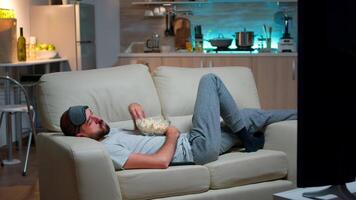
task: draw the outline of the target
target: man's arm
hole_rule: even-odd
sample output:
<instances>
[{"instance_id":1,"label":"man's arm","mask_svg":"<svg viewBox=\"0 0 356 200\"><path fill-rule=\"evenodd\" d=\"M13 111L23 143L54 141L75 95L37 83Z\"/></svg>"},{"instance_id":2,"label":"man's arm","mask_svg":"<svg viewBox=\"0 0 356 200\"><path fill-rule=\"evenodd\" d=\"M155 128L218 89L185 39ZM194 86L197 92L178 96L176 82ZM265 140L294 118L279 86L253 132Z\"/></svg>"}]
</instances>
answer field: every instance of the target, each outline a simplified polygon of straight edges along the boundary
<instances>
[{"instance_id":1,"label":"man's arm","mask_svg":"<svg viewBox=\"0 0 356 200\"><path fill-rule=\"evenodd\" d=\"M132 153L124 165L123 168L128 169L151 168L156 169L164 169L168 168L169 165L173 158L176 148L177 140L180 134L179 130L173 126L170 126L167 131L166 134L166 139L164 144L163 145L156 153L152 154L148 154Z\"/></svg>"},{"instance_id":2,"label":"man's arm","mask_svg":"<svg viewBox=\"0 0 356 200\"><path fill-rule=\"evenodd\" d=\"M134 124L135 130L138 130L136 123L135 123L137 119L141 119L146 118L146 115L141 105L137 103L131 103L128 107L128 109Z\"/></svg>"}]
</instances>

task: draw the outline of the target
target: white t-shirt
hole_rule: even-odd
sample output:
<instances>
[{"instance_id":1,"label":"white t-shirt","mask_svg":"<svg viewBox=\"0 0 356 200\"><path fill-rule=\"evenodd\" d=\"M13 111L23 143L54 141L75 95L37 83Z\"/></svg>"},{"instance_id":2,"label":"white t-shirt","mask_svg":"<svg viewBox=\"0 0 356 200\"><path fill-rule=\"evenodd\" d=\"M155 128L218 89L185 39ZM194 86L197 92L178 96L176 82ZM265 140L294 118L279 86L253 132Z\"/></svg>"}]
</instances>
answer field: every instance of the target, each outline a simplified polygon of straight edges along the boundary
<instances>
[{"instance_id":1,"label":"white t-shirt","mask_svg":"<svg viewBox=\"0 0 356 200\"><path fill-rule=\"evenodd\" d=\"M142 135L134 131L116 128L112 128L110 131L101 142L106 148L109 153L112 160L114 164L115 169L122 169L128 158L131 153L135 153L152 154L156 152L161 148L165 141L166 137L164 136L148 136ZM188 133L181 133L177 141L176 150L172 162L176 163L187 162L193 162L193 158L190 144L188 140Z\"/></svg>"}]
</instances>

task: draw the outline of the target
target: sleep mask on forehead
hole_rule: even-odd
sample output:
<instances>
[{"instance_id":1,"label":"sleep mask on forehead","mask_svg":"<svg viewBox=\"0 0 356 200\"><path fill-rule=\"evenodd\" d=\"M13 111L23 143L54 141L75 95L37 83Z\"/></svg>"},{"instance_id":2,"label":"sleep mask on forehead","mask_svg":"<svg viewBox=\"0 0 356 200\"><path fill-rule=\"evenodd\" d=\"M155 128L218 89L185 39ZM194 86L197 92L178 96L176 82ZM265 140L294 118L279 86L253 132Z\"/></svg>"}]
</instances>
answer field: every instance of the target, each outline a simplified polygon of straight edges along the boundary
<instances>
[{"instance_id":1,"label":"sleep mask on forehead","mask_svg":"<svg viewBox=\"0 0 356 200\"><path fill-rule=\"evenodd\" d=\"M88 106L84 106L80 105L78 106L73 106L68 109L68 113L69 119L73 125L78 126L80 126L85 123L86 119L86 114L85 110L89 107Z\"/></svg>"}]
</instances>

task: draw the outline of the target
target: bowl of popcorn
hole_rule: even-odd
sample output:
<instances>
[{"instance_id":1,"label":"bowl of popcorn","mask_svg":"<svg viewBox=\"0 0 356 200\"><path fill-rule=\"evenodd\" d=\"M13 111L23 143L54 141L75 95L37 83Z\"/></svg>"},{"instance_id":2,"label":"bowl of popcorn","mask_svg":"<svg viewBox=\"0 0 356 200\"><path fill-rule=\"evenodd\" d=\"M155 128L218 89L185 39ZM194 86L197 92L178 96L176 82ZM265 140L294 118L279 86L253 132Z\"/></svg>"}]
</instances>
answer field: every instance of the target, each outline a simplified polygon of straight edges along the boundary
<instances>
[{"instance_id":1,"label":"bowl of popcorn","mask_svg":"<svg viewBox=\"0 0 356 200\"><path fill-rule=\"evenodd\" d=\"M136 124L141 133L145 135L163 135L169 127L170 123L168 120L165 120L161 118L157 119L151 118L143 118L145 119L140 119L136 120Z\"/></svg>"}]
</instances>

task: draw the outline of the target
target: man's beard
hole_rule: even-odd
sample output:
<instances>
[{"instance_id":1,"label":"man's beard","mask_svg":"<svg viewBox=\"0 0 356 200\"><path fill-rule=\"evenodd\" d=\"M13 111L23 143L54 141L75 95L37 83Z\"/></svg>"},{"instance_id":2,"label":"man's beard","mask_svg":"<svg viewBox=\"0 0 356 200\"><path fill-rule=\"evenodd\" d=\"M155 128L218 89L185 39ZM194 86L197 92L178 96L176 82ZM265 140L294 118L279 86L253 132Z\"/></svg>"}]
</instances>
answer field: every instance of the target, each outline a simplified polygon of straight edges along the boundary
<instances>
[{"instance_id":1,"label":"man's beard","mask_svg":"<svg viewBox=\"0 0 356 200\"><path fill-rule=\"evenodd\" d=\"M110 132L110 128L108 124L104 122L103 121L102 127L103 125L103 129L97 134L95 139L98 140L102 139L102 138Z\"/></svg>"}]
</instances>

